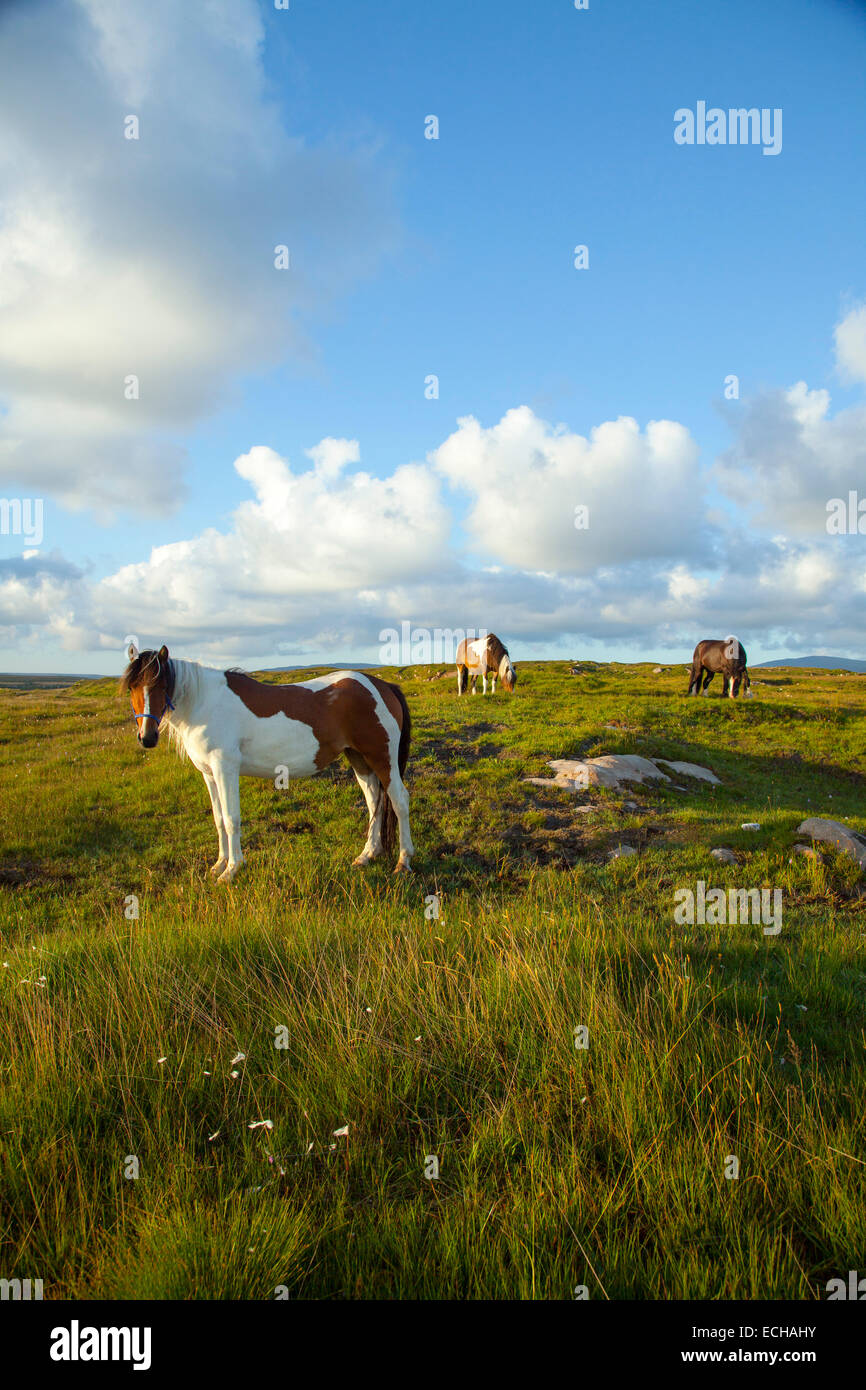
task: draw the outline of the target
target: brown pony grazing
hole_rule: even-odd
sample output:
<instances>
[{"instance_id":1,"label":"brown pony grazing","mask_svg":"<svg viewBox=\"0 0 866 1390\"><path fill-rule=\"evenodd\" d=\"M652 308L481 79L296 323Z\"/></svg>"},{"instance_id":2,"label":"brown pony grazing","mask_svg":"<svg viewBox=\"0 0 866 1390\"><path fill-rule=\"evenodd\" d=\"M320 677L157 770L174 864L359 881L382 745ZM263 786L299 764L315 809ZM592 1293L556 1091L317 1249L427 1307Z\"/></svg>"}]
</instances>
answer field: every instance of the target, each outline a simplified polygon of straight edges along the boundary
<instances>
[{"instance_id":1,"label":"brown pony grazing","mask_svg":"<svg viewBox=\"0 0 866 1390\"><path fill-rule=\"evenodd\" d=\"M154 748L163 722L206 781L219 840L219 856L211 871L222 882L230 882L242 865L239 777L250 776L271 780L279 790L291 779L312 776L345 753L364 795L369 813L367 841L353 864L361 867L391 848L398 831L400 849L396 872L410 872L410 858L414 852L409 825L409 800L403 779L409 752L411 718L400 687L349 669L295 684L264 684L239 671L222 671L171 658L166 647L140 653L131 644L120 688L130 694L141 747Z\"/></svg>"},{"instance_id":2,"label":"brown pony grazing","mask_svg":"<svg viewBox=\"0 0 866 1390\"><path fill-rule=\"evenodd\" d=\"M473 695L477 694L476 685L479 673L483 679L483 694L487 694L487 673L492 673L491 693L495 693L497 676L506 691L513 692L518 677L506 648L494 634L488 634L475 640L464 639L459 645L456 656L458 697L466 691L467 677L471 677Z\"/></svg>"},{"instance_id":3,"label":"brown pony grazing","mask_svg":"<svg viewBox=\"0 0 866 1390\"><path fill-rule=\"evenodd\" d=\"M750 681L747 669L747 653L737 637L731 636L725 639L705 639L698 643L694 652L687 695L706 694L708 686L717 672L723 675L723 698L727 690L729 698L736 698L744 681L744 692L750 692Z\"/></svg>"}]
</instances>

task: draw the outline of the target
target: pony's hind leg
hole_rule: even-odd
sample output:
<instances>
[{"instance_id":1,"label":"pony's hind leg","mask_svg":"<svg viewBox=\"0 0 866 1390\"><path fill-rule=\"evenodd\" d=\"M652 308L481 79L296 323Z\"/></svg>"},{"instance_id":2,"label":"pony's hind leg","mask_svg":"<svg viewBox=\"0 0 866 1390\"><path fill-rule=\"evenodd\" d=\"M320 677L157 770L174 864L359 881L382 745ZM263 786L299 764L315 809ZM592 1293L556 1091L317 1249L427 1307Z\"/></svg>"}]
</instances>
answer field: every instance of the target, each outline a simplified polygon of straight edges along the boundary
<instances>
[{"instance_id":1,"label":"pony's hind leg","mask_svg":"<svg viewBox=\"0 0 866 1390\"><path fill-rule=\"evenodd\" d=\"M386 847L390 850L394 819L397 824L399 851L395 873L411 873L410 861L415 852L410 830L409 815L409 795L398 769L396 749L390 767L370 756L369 761L362 759L370 768L371 779L382 792L377 798L376 828L380 836L380 851ZM364 857L367 847L355 861L356 864L367 862ZM390 824L386 823L386 818L392 810ZM386 812L385 806L386 796L390 806Z\"/></svg>"},{"instance_id":2,"label":"pony's hind leg","mask_svg":"<svg viewBox=\"0 0 866 1390\"><path fill-rule=\"evenodd\" d=\"M393 773L387 789L387 793L398 822L399 844L399 857L394 873L411 873L411 858L415 852L411 836L409 817L409 795L399 773Z\"/></svg>"},{"instance_id":3,"label":"pony's hind leg","mask_svg":"<svg viewBox=\"0 0 866 1390\"><path fill-rule=\"evenodd\" d=\"M457 665L457 691L459 697L465 692L468 674L468 670L465 666Z\"/></svg>"},{"instance_id":4,"label":"pony's hind leg","mask_svg":"<svg viewBox=\"0 0 866 1390\"><path fill-rule=\"evenodd\" d=\"M703 686L700 692L703 696L707 696L707 688L714 678L715 672L711 671L707 671L703 684Z\"/></svg>"},{"instance_id":5,"label":"pony's hind leg","mask_svg":"<svg viewBox=\"0 0 866 1390\"><path fill-rule=\"evenodd\" d=\"M379 779L364 758L354 750L346 750L347 756L365 798L369 815L367 838L363 849L353 862L354 867L363 867L383 853L382 829L384 814L384 800Z\"/></svg>"}]
</instances>

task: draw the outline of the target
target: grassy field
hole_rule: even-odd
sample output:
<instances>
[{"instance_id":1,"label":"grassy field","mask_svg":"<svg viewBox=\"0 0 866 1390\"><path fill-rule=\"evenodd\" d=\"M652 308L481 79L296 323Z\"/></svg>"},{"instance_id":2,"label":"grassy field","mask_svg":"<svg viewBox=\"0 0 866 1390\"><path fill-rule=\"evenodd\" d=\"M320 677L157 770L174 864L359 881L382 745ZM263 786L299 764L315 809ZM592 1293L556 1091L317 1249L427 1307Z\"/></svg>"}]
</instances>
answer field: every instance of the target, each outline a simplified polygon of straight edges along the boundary
<instances>
[{"instance_id":1,"label":"grassy field","mask_svg":"<svg viewBox=\"0 0 866 1390\"><path fill-rule=\"evenodd\" d=\"M573 1298L581 1285L592 1299L823 1298L826 1280L866 1266L864 1067L866 900L856 863L827 850L817 860L791 854L800 820L823 814L866 830L866 682L858 676L794 670L758 671L752 701L684 698L686 671L599 665L572 677L561 662L522 666L516 695L457 699L450 669L395 671L413 708L414 742L408 777L417 855L412 879L393 878L390 864L352 870L366 832L361 796L347 767L277 792L269 783L242 783L246 869L229 889L208 878L217 843L203 780L165 746L144 755L111 681L52 692L0 692L0 1059L0 1276L43 1279L45 1298L340 1298ZM577 796L521 780L549 774L546 760L613 752L693 761L715 770L721 787L686 782ZM711 886L781 888L785 921L775 938L756 925L676 926L674 892L702 880ZM721 844L739 856L729 868L709 856ZM620 841L640 855L607 862ZM739 1158L739 1178L725 1177L728 1155ZM589 1048L575 1047L576 1027L588 1028Z\"/></svg>"}]
</instances>

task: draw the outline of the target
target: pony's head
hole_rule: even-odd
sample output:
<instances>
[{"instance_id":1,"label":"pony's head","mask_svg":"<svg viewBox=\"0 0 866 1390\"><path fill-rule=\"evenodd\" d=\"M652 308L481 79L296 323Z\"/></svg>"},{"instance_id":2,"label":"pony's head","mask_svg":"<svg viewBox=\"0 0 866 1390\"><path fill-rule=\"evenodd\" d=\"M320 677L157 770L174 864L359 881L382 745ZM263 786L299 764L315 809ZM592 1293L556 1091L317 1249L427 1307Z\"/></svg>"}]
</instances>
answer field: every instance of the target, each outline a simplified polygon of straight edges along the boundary
<instances>
[{"instance_id":1,"label":"pony's head","mask_svg":"<svg viewBox=\"0 0 866 1390\"><path fill-rule=\"evenodd\" d=\"M157 744L160 724L167 710L173 709L172 698L175 679L167 648L164 644L158 651L148 650L139 653L134 644L130 643L127 652L129 663L121 678L119 688L121 693L129 693L138 729L138 740L144 748L153 748Z\"/></svg>"},{"instance_id":2,"label":"pony's head","mask_svg":"<svg viewBox=\"0 0 866 1390\"><path fill-rule=\"evenodd\" d=\"M517 673L507 653L501 659L498 673L501 685L509 693L513 692L517 681Z\"/></svg>"}]
</instances>

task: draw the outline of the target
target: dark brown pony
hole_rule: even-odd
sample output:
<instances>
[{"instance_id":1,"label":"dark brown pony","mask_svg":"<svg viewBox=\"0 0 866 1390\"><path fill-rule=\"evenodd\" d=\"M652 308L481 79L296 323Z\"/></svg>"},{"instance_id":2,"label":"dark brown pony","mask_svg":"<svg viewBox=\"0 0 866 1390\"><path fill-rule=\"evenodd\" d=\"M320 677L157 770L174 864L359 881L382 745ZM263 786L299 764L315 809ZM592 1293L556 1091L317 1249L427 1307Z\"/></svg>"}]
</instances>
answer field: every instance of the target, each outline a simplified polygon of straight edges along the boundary
<instances>
[{"instance_id":1,"label":"dark brown pony","mask_svg":"<svg viewBox=\"0 0 866 1390\"><path fill-rule=\"evenodd\" d=\"M475 640L465 639L459 644L456 656L458 696L465 693L468 681L471 677L473 695L477 693L476 688L477 679L481 674L483 685L483 694L487 693L488 674L492 676L491 693L495 693L496 681L499 677L504 689L511 693L514 689L518 677L507 650L498 637L493 634L488 634Z\"/></svg>"},{"instance_id":2,"label":"dark brown pony","mask_svg":"<svg viewBox=\"0 0 866 1390\"><path fill-rule=\"evenodd\" d=\"M694 651L687 695L706 694L707 688L717 673L723 676L723 697L726 692L731 699L737 696L743 683L745 692L750 690L750 681L747 669L747 653L737 637L731 636L724 639L705 639L699 642Z\"/></svg>"}]
</instances>

